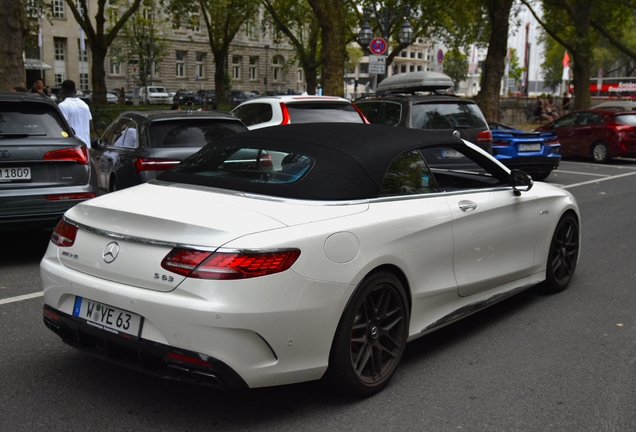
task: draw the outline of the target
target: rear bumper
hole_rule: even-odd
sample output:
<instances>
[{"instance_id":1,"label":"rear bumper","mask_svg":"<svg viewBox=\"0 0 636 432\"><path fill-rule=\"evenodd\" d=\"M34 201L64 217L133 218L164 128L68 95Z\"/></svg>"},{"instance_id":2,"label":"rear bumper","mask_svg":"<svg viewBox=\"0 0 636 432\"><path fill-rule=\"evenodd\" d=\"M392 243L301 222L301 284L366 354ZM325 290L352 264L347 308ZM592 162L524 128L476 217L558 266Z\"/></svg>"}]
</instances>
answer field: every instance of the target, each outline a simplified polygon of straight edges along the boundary
<instances>
[{"instance_id":1,"label":"rear bumper","mask_svg":"<svg viewBox=\"0 0 636 432\"><path fill-rule=\"evenodd\" d=\"M135 340L118 335L108 333L90 326L71 316L45 304L43 311L44 324L61 338L66 344L107 361L165 379L173 379L218 388L247 388L247 384L240 376L224 363L210 356L203 354L142 339Z\"/></svg>"}]
</instances>

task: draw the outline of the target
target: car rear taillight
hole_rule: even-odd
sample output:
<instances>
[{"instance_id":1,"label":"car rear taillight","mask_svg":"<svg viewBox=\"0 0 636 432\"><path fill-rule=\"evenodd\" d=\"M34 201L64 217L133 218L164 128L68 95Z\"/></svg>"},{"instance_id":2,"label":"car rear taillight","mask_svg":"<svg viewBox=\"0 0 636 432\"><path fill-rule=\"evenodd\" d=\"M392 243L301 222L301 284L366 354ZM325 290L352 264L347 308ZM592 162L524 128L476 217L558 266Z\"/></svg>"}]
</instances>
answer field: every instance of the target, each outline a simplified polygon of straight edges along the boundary
<instances>
[{"instance_id":1,"label":"car rear taillight","mask_svg":"<svg viewBox=\"0 0 636 432\"><path fill-rule=\"evenodd\" d=\"M149 171L163 171L171 168L181 162L177 160L162 159L148 158L136 158L134 161L134 165L136 172Z\"/></svg>"},{"instance_id":2,"label":"car rear taillight","mask_svg":"<svg viewBox=\"0 0 636 432\"><path fill-rule=\"evenodd\" d=\"M558 137L553 137L555 138L549 138L545 139L545 144L550 145L560 144Z\"/></svg>"},{"instance_id":3,"label":"car rear taillight","mask_svg":"<svg viewBox=\"0 0 636 432\"><path fill-rule=\"evenodd\" d=\"M477 141L479 142L483 142L492 141L492 132L489 130L488 130L480 132L477 136Z\"/></svg>"},{"instance_id":4,"label":"car rear taillight","mask_svg":"<svg viewBox=\"0 0 636 432\"><path fill-rule=\"evenodd\" d=\"M282 115L282 120L280 124L283 125L290 124L291 122L288 110L284 102L280 102L280 104Z\"/></svg>"},{"instance_id":5,"label":"car rear taillight","mask_svg":"<svg viewBox=\"0 0 636 432\"><path fill-rule=\"evenodd\" d=\"M175 248L163 259L161 264L162 268L186 277L219 280L245 279L278 273L289 269L300 256L300 250L296 249L267 252L209 252Z\"/></svg>"},{"instance_id":6,"label":"car rear taillight","mask_svg":"<svg viewBox=\"0 0 636 432\"><path fill-rule=\"evenodd\" d=\"M273 170L273 164L272 160L271 155L267 154L261 154L259 161L259 167L262 168L272 168Z\"/></svg>"},{"instance_id":7,"label":"car rear taillight","mask_svg":"<svg viewBox=\"0 0 636 432\"><path fill-rule=\"evenodd\" d=\"M84 165L89 165L88 151L86 146L82 146L80 147L75 147L57 150L50 151L45 154L43 160L58 161L72 161L77 162Z\"/></svg>"},{"instance_id":8,"label":"car rear taillight","mask_svg":"<svg viewBox=\"0 0 636 432\"><path fill-rule=\"evenodd\" d=\"M95 193L69 193L67 194L59 194L47 195L43 196L50 201L67 200L85 200L90 199L95 197Z\"/></svg>"},{"instance_id":9,"label":"car rear taillight","mask_svg":"<svg viewBox=\"0 0 636 432\"><path fill-rule=\"evenodd\" d=\"M492 144L494 146L506 146L510 145L510 141L506 140L495 140L497 141L493 141Z\"/></svg>"},{"instance_id":10,"label":"car rear taillight","mask_svg":"<svg viewBox=\"0 0 636 432\"><path fill-rule=\"evenodd\" d=\"M69 247L73 245L78 231L78 227L68 222L63 218L57 225L51 237L50 241L54 244L59 247Z\"/></svg>"},{"instance_id":11,"label":"car rear taillight","mask_svg":"<svg viewBox=\"0 0 636 432\"><path fill-rule=\"evenodd\" d=\"M366 117L355 104L352 104L352 105L361 117L364 123L367 124L371 124Z\"/></svg>"}]
</instances>

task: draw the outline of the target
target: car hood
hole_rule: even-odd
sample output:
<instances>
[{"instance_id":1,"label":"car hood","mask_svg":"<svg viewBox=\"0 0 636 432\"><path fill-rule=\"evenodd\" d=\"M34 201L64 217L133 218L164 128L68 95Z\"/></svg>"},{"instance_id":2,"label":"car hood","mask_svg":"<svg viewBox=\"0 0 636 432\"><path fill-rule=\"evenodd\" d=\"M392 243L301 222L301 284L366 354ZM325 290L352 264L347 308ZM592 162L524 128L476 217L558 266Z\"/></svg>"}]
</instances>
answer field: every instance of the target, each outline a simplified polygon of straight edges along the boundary
<instances>
[{"instance_id":1,"label":"car hood","mask_svg":"<svg viewBox=\"0 0 636 432\"><path fill-rule=\"evenodd\" d=\"M322 205L267 199L250 198L237 194L231 194L199 188L147 183L87 201L74 207L66 213L66 218L80 226L74 245L58 249L58 258L66 267L109 281L139 288L166 292L175 289L185 278L161 268L161 262L174 247L214 250L232 240L252 233L283 228L290 225L310 222L353 214L368 209L365 202L348 205Z\"/></svg>"}]
</instances>

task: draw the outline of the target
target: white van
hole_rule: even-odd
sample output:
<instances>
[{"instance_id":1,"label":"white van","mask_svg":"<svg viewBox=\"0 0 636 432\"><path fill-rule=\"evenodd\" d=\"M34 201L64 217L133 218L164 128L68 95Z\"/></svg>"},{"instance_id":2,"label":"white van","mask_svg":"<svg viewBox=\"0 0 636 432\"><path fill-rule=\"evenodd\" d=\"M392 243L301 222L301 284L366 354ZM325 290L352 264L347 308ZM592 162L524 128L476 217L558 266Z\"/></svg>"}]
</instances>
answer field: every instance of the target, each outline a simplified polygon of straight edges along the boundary
<instances>
[{"instance_id":1,"label":"white van","mask_svg":"<svg viewBox=\"0 0 636 432\"><path fill-rule=\"evenodd\" d=\"M140 88L139 99L142 104L163 104L167 105L173 103L166 88L161 86L147 86Z\"/></svg>"}]
</instances>

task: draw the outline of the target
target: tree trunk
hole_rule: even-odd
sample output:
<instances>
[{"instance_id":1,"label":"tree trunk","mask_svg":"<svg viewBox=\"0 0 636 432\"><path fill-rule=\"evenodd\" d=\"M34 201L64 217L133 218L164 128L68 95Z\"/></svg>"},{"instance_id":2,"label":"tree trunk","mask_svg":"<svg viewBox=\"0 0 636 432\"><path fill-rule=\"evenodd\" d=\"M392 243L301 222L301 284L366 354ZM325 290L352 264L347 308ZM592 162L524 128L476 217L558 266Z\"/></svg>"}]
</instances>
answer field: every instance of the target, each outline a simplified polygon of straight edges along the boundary
<instances>
[{"instance_id":1,"label":"tree trunk","mask_svg":"<svg viewBox=\"0 0 636 432\"><path fill-rule=\"evenodd\" d=\"M95 106L103 106L107 104L106 94L107 90L105 82L106 75L104 65L107 54L107 48L103 42L98 39L91 48L92 59L91 68L91 79L92 89L91 104Z\"/></svg>"},{"instance_id":2,"label":"tree trunk","mask_svg":"<svg viewBox=\"0 0 636 432\"><path fill-rule=\"evenodd\" d=\"M24 39L28 30L28 26L25 7L21 0L0 0L0 9L2 12L0 15L0 25L3 30L3 39L0 45L0 91L11 91L15 86L27 87L25 80L25 72L23 59Z\"/></svg>"},{"instance_id":3,"label":"tree trunk","mask_svg":"<svg viewBox=\"0 0 636 432\"><path fill-rule=\"evenodd\" d=\"M490 121L499 121L499 101L501 82L505 68L505 60L507 53L507 47L510 11L512 6L513 0L491 0L486 2L488 7L491 26L491 32L487 56L484 65L481 83L481 90L475 99L478 103L486 119Z\"/></svg>"},{"instance_id":4,"label":"tree trunk","mask_svg":"<svg viewBox=\"0 0 636 432\"><path fill-rule=\"evenodd\" d=\"M322 70L321 83L324 95L344 96L344 70L346 58L345 17L345 11L344 0L308 0L318 19L322 32Z\"/></svg>"},{"instance_id":5,"label":"tree trunk","mask_svg":"<svg viewBox=\"0 0 636 432\"><path fill-rule=\"evenodd\" d=\"M214 54L215 62L215 95L217 106L223 103L227 102L225 94L225 84L227 69L227 59L228 53L226 49L222 52L224 53Z\"/></svg>"},{"instance_id":6,"label":"tree trunk","mask_svg":"<svg viewBox=\"0 0 636 432\"><path fill-rule=\"evenodd\" d=\"M317 70L314 66L314 68L304 68L305 79L306 83L306 92L309 94L315 94L317 85Z\"/></svg>"},{"instance_id":7,"label":"tree trunk","mask_svg":"<svg viewBox=\"0 0 636 432\"><path fill-rule=\"evenodd\" d=\"M573 110L588 109L591 104L591 97L589 88L590 82L590 75L591 59L588 53L580 55L576 52L572 52L572 66L574 74L573 81L574 91Z\"/></svg>"}]
</instances>

